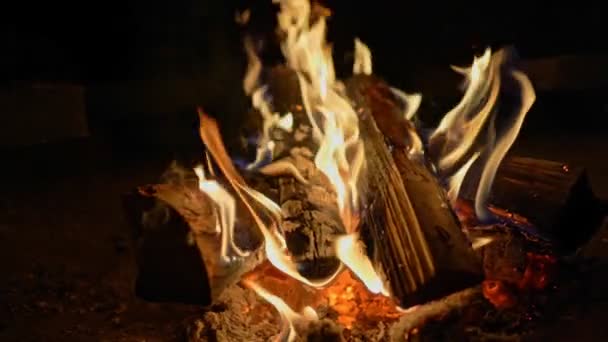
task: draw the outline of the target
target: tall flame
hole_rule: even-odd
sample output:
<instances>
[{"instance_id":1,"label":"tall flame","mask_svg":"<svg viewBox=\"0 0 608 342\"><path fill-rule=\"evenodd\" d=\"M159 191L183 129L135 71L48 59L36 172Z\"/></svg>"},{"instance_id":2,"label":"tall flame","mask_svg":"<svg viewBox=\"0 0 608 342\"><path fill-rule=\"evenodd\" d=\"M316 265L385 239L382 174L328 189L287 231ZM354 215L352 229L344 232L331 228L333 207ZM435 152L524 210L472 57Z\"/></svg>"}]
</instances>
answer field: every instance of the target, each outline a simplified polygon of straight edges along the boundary
<instances>
[{"instance_id":1,"label":"tall flame","mask_svg":"<svg viewBox=\"0 0 608 342\"><path fill-rule=\"evenodd\" d=\"M466 79L466 90L460 102L446 114L430 137L429 146L436 154L436 161L440 174L449 178L449 196L452 203L456 200L461 186L473 164L481 162L482 169L475 197L475 212L477 217L483 221L494 217L488 209L487 203L493 181L498 167L519 133L526 115L535 101L535 94L532 84L526 75L519 71L506 68L508 50L500 50L493 54L487 48L481 57L476 57L470 68L453 67L454 70L464 75ZM513 80L520 88L520 104L514 115L502 130L501 135L497 137L496 121L500 108L498 102L503 79ZM474 147L485 134L486 143L479 148Z\"/></svg>"},{"instance_id":2,"label":"tall flame","mask_svg":"<svg viewBox=\"0 0 608 342\"><path fill-rule=\"evenodd\" d=\"M520 96L522 100L519 110L515 115L515 119L503 136L496 144L494 150L490 156L482 173L475 201L476 203L476 215L482 220L487 220L493 216L488 209L487 202L493 181L498 168L504 157L516 139L524 121L526 114L532 106L535 100L535 92L529 79L524 73L517 71L512 71L511 75L519 84L521 88L521 92Z\"/></svg>"},{"instance_id":3,"label":"tall flame","mask_svg":"<svg viewBox=\"0 0 608 342\"><path fill-rule=\"evenodd\" d=\"M278 18L279 27L286 35L281 47L288 66L297 72L304 108L312 127L312 136L319 146L314 158L315 166L326 175L337 192L337 201L343 223L348 233L354 233L358 227L355 217L358 207L357 181L365 164L363 141L359 138L358 116L343 91L343 85L336 80L330 46L325 42L326 26L325 16L321 15L311 24L311 9L309 0L274 0L280 4ZM356 247L357 234L351 234L339 238L335 243L336 252L339 259L365 282L373 293L387 293L366 255ZM355 39L355 62L353 66L353 72L368 74L372 73L371 53L368 47L358 39Z\"/></svg>"},{"instance_id":4,"label":"tall flame","mask_svg":"<svg viewBox=\"0 0 608 342\"><path fill-rule=\"evenodd\" d=\"M364 163L364 159L360 157L362 146L359 140L358 120L356 113L345 96L341 92L341 84L336 80L330 46L325 42L326 26L325 16L321 15L314 23L310 23L311 9L309 0L283 0L278 2L280 6L278 17L279 28L286 34L281 46L288 66L297 72L305 111L313 129L312 136L319 145L314 161L317 168L325 174L333 185L338 195L338 204L344 218L349 216L357 203L356 192L356 179ZM368 58L362 67L371 72L371 58L367 49ZM354 164L346 157L351 149L355 151ZM365 50L364 44L357 40L358 50ZM317 120L314 113L321 113L323 123Z\"/></svg>"},{"instance_id":5,"label":"tall flame","mask_svg":"<svg viewBox=\"0 0 608 342\"><path fill-rule=\"evenodd\" d=\"M309 0L272 0L281 7L277 15L279 29L284 33L281 48L287 66L297 74L304 112L311 128L311 137L317 145L313 158L316 168L324 174L335 189L337 203L344 226L349 234L356 231L358 222L357 218L358 202L357 182L365 165L363 142L359 138L358 116L345 94L343 84L336 80L331 48L325 39L327 11L318 7L312 8ZM293 129L294 119L291 113L274 113L267 86L259 83L262 65L251 40L246 40L245 47L249 60L249 67L243 82L244 89L252 98L253 105L262 116L263 124L262 137L259 142L255 161L247 166L269 175L279 171L288 172L301 182L307 183L291 161L281 160L264 165L265 160L272 159L275 144L270 135L271 130L278 127L289 132ZM317 286L325 286L333 277L320 282L311 282L298 274L293 263L283 250L285 245L278 231L261 226L266 242L265 246L268 257L275 267L306 284ZM356 73L371 74L371 53L366 45L356 38L355 43L356 60L353 69ZM366 267L366 263L354 263L348 258L354 254L342 249L355 247L336 242L337 256L349 267ZM358 275L375 273L372 268L361 272L355 271ZM362 253L357 259L367 259ZM358 235L346 235L350 239ZM281 223L276 221L276 227Z\"/></svg>"}]
</instances>

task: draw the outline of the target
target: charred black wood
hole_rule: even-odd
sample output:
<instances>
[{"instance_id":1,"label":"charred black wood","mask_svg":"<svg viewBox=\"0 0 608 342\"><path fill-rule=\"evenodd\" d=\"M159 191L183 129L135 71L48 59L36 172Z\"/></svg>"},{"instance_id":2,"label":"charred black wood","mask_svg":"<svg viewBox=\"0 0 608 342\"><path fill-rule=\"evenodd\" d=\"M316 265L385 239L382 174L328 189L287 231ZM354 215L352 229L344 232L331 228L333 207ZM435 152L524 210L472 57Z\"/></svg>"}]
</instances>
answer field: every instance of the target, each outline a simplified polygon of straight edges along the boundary
<instances>
[{"instance_id":1,"label":"charred black wood","mask_svg":"<svg viewBox=\"0 0 608 342\"><path fill-rule=\"evenodd\" d=\"M274 165L261 168L260 172L272 175L272 167L289 164L294 166L301 177L281 172L271 180L279 191L279 204L282 210L282 224L288 249L297 263L300 274L311 279L324 278L333 274L341 264L335 255L334 241L336 237L346 232L340 216L336 194L329 180L313 163L314 153L318 148L312 138L312 127L302 102L299 83L295 72L285 67L275 67L268 75L269 94L272 98L273 110L283 115L290 112L293 117L293 131L288 134L278 132L273 138L276 143Z\"/></svg>"},{"instance_id":2,"label":"charred black wood","mask_svg":"<svg viewBox=\"0 0 608 342\"><path fill-rule=\"evenodd\" d=\"M522 216L529 220L539 231L543 235L551 239L562 252L571 252L589 239L599 227L603 218L607 213L605 205L593 194L586 171L583 167L552 161L513 156L505 159L498 169L489 200L492 205ZM464 192L463 197L473 199L476 194Z\"/></svg>"},{"instance_id":3,"label":"charred black wood","mask_svg":"<svg viewBox=\"0 0 608 342\"><path fill-rule=\"evenodd\" d=\"M122 197L126 215L133 230L137 269L135 291L136 295L146 300L156 302L174 302L201 305L211 305L225 288L239 281L244 273L251 270L262 261L262 257L256 250L261 242L258 236L252 235L251 229L235 229L235 242L251 253L247 257L224 260L221 251L220 235L216 232L216 218L211 200L196 188L171 184L159 184L142 187Z\"/></svg>"},{"instance_id":4,"label":"charred black wood","mask_svg":"<svg viewBox=\"0 0 608 342\"><path fill-rule=\"evenodd\" d=\"M423 160L414 160L409 153L408 130L412 129L400 114L402 110L395 98L390 97L390 89L382 82L371 77L357 76L348 82L349 95L359 107L361 133L365 144L368 182L366 193L372 194L370 213L364 219L365 224L363 229L368 230L372 238L371 245L375 259L379 261L395 295L404 307L436 299L471 286L481 281L482 275L480 262L462 231L458 221L450 207L443 189Z\"/></svg>"}]
</instances>

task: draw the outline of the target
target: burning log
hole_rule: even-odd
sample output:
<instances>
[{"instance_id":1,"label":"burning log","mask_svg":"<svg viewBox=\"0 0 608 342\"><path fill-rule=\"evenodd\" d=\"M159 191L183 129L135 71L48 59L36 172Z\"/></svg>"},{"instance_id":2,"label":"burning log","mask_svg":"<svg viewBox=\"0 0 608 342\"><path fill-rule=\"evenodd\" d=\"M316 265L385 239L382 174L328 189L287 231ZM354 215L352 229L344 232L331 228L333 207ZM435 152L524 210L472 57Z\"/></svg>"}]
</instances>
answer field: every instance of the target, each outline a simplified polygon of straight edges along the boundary
<instances>
[{"instance_id":1,"label":"burning log","mask_svg":"<svg viewBox=\"0 0 608 342\"><path fill-rule=\"evenodd\" d=\"M296 73L285 67L275 67L269 75L269 92L272 97L275 111L281 113L291 113L293 121L292 126L294 134L274 136L276 142L274 153L276 162L259 169L261 173L278 176L269 180L279 192L279 204L282 210L282 224L288 249L298 267L300 274L309 279L319 279L328 277L335 273L340 264L335 254L334 241L336 237L347 233L341 219L335 192L327 177L316 167L313 160L315 148L311 133L312 127L303 106L300 89ZM295 170L290 172L280 165L294 165Z\"/></svg>"},{"instance_id":2,"label":"burning log","mask_svg":"<svg viewBox=\"0 0 608 342\"><path fill-rule=\"evenodd\" d=\"M261 253L253 252L248 257L222 262L220 238L216 231L216 216L212 209L212 202L206 195L197 189L186 185L168 184L159 184L140 188L136 191L124 196L123 201L128 218L134 230L138 271L135 287L136 294L146 300L160 302L180 302L190 304L209 305L229 286L239 281L242 275L251 270L262 261ZM249 229L241 229L235 239L252 252L260 245L259 237L248 235Z\"/></svg>"},{"instance_id":3,"label":"burning log","mask_svg":"<svg viewBox=\"0 0 608 342\"><path fill-rule=\"evenodd\" d=\"M489 201L493 205L500 208L508 208L509 212L523 216L533 224L541 233L554 241L560 249L566 252L571 251L589 239L598 228L603 218L606 214L606 210L602 203L596 198L590 186L587 174L584 168L557 162L523 157L511 157L506 159L499 168L494 182ZM476 195L465 192L462 197L472 199Z\"/></svg>"},{"instance_id":4,"label":"burning log","mask_svg":"<svg viewBox=\"0 0 608 342\"><path fill-rule=\"evenodd\" d=\"M348 86L350 95L361 108L360 125L365 144L368 170L368 193L374 194L370 215L363 221L372 238L371 247L390 283L393 294L399 299L402 306L410 306L438 298L481 282L481 269L479 261L462 231L455 215L451 210L444 191L424 161L419 162L410 157L407 141L409 124L402 118L398 104L393 99L387 86L372 77L359 76L351 80ZM385 137L391 146L385 143Z\"/></svg>"}]
</instances>

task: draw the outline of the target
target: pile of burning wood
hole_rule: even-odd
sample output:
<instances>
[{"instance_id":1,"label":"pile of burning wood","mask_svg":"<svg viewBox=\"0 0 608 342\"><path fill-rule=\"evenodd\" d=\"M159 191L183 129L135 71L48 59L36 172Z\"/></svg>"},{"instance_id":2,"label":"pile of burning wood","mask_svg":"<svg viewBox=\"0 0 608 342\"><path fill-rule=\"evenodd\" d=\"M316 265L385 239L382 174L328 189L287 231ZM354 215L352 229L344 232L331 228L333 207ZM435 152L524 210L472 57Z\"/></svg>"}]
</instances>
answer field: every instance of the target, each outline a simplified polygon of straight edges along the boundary
<instances>
[{"instance_id":1,"label":"pile of burning wood","mask_svg":"<svg viewBox=\"0 0 608 342\"><path fill-rule=\"evenodd\" d=\"M225 149L218 122L200 108L200 136L206 148L199 163L190 168L173 165L163 178L162 184L146 185L124 198L136 235L139 274L136 286L137 295L149 300L181 302L209 306L209 312L190 328L191 340L264 341L275 337L279 340L403 340L416 333L432 319L445 318L468 307L502 310L515 308L534 291L544 290L552 283L559 257L590 237L602 220L603 208L590 191L584 170L548 161L506 156L536 96L528 78L512 65L508 51L486 52L469 67L456 69L466 77L466 90L462 99L433 130L423 124L416 112L422 96L396 90L372 74L371 53L361 41L355 41L354 75L345 81L336 80L330 49L325 40L325 21L328 11L305 0L281 0L278 21L284 65L267 66L259 58L253 42L248 40L246 45L250 63L243 87L251 97L253 108L242 126L243 146ZM248 154L253 140L255 157Z\"/></svg>"}]
</instances>

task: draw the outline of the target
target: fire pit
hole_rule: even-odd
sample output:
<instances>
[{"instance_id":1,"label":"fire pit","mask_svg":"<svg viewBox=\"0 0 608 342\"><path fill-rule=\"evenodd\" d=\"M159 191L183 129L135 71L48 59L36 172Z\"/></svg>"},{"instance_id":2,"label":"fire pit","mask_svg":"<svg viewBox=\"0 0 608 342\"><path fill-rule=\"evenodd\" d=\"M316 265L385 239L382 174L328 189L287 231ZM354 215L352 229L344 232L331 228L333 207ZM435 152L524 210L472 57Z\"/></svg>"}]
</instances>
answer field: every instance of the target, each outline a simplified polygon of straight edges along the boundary
<instances>
[{"instance_id":1,"label":"fire pit","mask_svg":"<svg viewBox=\"0 0 608 342\"><path fill-rule=\"evenodd\" d=\"M529 329L559 282L559 264L598 229L606 208L593 196L583 169L548 161L506 156L535 100L534 88L525 74L518 70L510 50L487 51L466 68L453 68L466 79L463 99L432 128L417 113L424 94L409 94L392 87L372 74L372 55L367 45L356 39L352 77L342 80L336 79L330 47L325 40L327 9L304 0L279 1L278 30L284 64L267 66L253 38L245 40L250 64L242 85L252 101L252 110L242 127L242 146L225 146L220 129L222 124L200 108L200 136L206 148L194 165L172 165L159 184L142 186L124 199L136 235L138 267L137 294L147 300L181 302L206 306L209 311L191 323L188 334L191 341L293 341L297 340L400 341L412 338L437 339L450 335L457 340L467 337L500 338ZM239 22L246 24L249 13L239 15Z\"/></svg>"}]
</instances>

